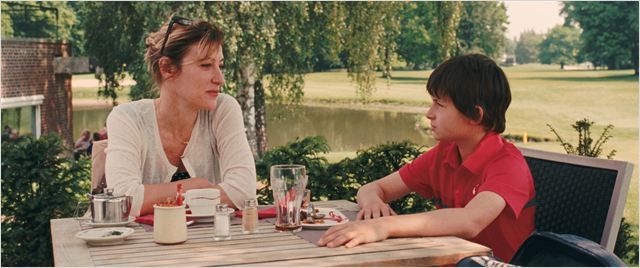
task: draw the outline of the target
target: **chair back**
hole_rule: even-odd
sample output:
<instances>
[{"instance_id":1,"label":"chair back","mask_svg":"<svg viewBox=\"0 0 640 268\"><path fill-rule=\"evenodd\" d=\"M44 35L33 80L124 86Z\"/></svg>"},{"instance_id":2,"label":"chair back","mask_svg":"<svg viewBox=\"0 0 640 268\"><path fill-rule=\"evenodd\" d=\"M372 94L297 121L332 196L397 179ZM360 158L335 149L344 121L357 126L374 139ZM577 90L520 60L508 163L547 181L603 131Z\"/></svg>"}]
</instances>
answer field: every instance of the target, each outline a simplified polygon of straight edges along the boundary
<instances>
[{"instance_id":1,"label":"chair back","mask_svg":"<svg viewBox=\"0 0 640 268\"><path fill-rule=\"evenodd\" d=\"M519 148L526 160L532 173L536 191L536 211L535 220L536 230L540 232L552 232L560 234L569 234L581 236L597 243L610 252L613 252L629 186L633 165L627 162L556 153L524 148Z\"/></svg>"},{"instance_id":2,"label":"chair back","mask_svg":"<svg viewBox=\"0 0 640 268\"><path fill-rule=\"evenodd\" d=\"M101 193L104 191L102 190L108 186L106 184L105 169L106 156L105 151L109 140L101 140L93 142L92 155L92 161L91 190L92 194Z\"/></svg>"}]
</instances>

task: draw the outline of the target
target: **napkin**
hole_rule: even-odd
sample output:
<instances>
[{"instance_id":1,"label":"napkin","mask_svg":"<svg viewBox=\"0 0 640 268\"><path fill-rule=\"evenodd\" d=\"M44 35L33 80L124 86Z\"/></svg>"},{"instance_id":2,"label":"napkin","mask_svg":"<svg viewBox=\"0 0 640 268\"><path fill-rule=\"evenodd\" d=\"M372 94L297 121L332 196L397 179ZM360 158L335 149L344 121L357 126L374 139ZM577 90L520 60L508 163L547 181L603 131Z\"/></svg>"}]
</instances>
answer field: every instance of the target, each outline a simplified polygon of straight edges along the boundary
<instances>
[{"instance_id":1,"label":"napkin","mask_svg":"<svg viewBox=\"0 0 640 268\"><path fill-rule=\"evenodd\" d=\"M258 212L258 218L260 219L267 218L271 218L276 217L276 208L274 207L269 207L271 208L259 209ZM242 211L240 210L234 212L235 217L242 217Z\"/></svg>"},{"instance_id":2,"label":"napkin","mask_svg":"<svg viewBox=\"0 0 640 268\"><path fill-rule=\"evenodd\" d=\"M147 215L136 217L135 222L143 224L145 224L153 226L154 220L154 214L147 214ZM192 213L190 211L186 211L187 215ZM187 222L191 220L188 216L186 220Z\"/></svg>"}]
</instances>

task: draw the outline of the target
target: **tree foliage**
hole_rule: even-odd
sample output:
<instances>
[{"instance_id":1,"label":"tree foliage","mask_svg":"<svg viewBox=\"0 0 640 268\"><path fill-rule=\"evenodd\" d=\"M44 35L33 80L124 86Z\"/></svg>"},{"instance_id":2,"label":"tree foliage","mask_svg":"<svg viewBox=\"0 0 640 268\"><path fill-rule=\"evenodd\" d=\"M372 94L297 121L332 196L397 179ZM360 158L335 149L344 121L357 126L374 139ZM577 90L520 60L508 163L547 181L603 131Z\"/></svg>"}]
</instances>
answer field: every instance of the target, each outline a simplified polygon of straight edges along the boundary
<instances>
[{"instance_id":1,"label":"tree foliage","mask_svg":"<svg viewBox=\"0 0 640 268\"><path fill-rule=\"evenodd\" d=\"M79 55L83 53L81 44L82 36L81 30L77 25L77 18L73 7L73 3L58 1L7 1L1 3L2 15L2 37L48 38L49 39L68 41L72 46L73 55Z\"/></svg>"},{"instance_id":2,"label":"tree foliage","mask_svg":"<svg viewBox=\"0 0 640 268\"><path fill-rule=\"evenodd\" d=\"M536 34L534 30L529 30L521 33L515 49L516 61L519 64L523 64L537 62L539 53L540 45L544 38L542 34Z\"/></svg>"},{"instance_id":3,"label":"tree foliage","mask_svg":"<svg viewBox=\"0 0 640 268\"><path fill-rule=\"evenodd\" d=\"M579 39L580 33L579 29L569 26L562 26L558 25L549 31L540 45L540 51L538 58L542 64L560 64L563 70L565 64L572 64L578 62L578 52L580 44L580 40Z\"/></svg>"},{"instance_id":4,"label":"tree foliage","mask_svg":"<svg viewBox=\"0 0 640 268\"><path fill-rule=\"evenodd\" d=\"M638 22L639 4L637 1L625 1L605 2L595 1L593 2L573 1L563 2L562 14L564 14L566 19L565 24L577 23L582 30L581 37L583 45L581 51L585 59L592 62L597 66L606 65L609 69L634 68L636 76L638 74L639 40L639 20Z\"/></svg>"},{"instance_id":5,"label":"tree foliage","mask_svg":"<svg viewBox=\"0 0 640 268\"><path fill-rule=\"evenodd\" d=\"M500 57L505 44L505 38L507 18L505 3L499 2L471 2L463 2L461 17L457 32L457 37L459 40L457 54L480 53L487 55L489 57L496 58Z\"/></svg>"}]
</instances>

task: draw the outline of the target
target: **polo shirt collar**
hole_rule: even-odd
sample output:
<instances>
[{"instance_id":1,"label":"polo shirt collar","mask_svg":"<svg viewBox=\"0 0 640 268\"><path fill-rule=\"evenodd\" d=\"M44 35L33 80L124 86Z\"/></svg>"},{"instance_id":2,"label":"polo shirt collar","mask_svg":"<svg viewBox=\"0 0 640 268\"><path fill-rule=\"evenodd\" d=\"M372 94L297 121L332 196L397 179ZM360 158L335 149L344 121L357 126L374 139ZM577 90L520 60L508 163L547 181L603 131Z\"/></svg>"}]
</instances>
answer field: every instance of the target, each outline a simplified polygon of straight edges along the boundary
<instances>
[{"instance_id":1,"label":"polo shirt collar","mask_svg":"<svg viewBox=\"0 0 640 268\"><path fill-rule=\"evenodd\" d=\"M485 167L487 162L493 159L493 157L504 147L504 143L500 135L496 133L491 131L486 134L480 142L476 149L469 156L462 164L466 168L471 172L478 175L482 172L483 167Z\"/></svg>"}]
</instances>

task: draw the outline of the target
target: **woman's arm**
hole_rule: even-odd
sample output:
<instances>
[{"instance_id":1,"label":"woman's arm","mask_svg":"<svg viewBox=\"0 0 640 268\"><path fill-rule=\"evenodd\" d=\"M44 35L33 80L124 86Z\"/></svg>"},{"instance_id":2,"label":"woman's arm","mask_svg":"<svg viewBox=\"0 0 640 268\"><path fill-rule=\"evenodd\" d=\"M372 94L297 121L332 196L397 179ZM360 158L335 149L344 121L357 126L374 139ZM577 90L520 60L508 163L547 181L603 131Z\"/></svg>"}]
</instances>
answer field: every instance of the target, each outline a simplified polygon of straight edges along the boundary
<instances>
[{"instance_id":1,"label":"woman's arm","mask_svg":"<svg viewBox=\"0 0 640 268\"><path fill-rule=\"evenodd\" d=\"M226 94L219 97L225 97L217 108L214 124L214 132L216 136L216 144L219 154L220 171L223 181L218 185L228 198L230 206L241 208L245 199L256 198L256 186L257 184L255 166L255 162L246 137L244 124L240 107L236 100Z\"/></svg>"},{"instance_id":2,"label":"woman's arm","mask_svg":"<svg viewBox=\"0 0 640 268\"><path fill-rule=\"evenodd\" d=\"M115 194L133 196L133 201L131 215L136 216L141 215L140 211L144 202L145 188L142 183L142 157L141 153L143 146L143 134L132 118L126 114L122 107L117 107L112 110L107 119L107 125L110 135L105 153L106 153L105 174L108 187L113 188Z\"/></svg>"}]
</instances>

